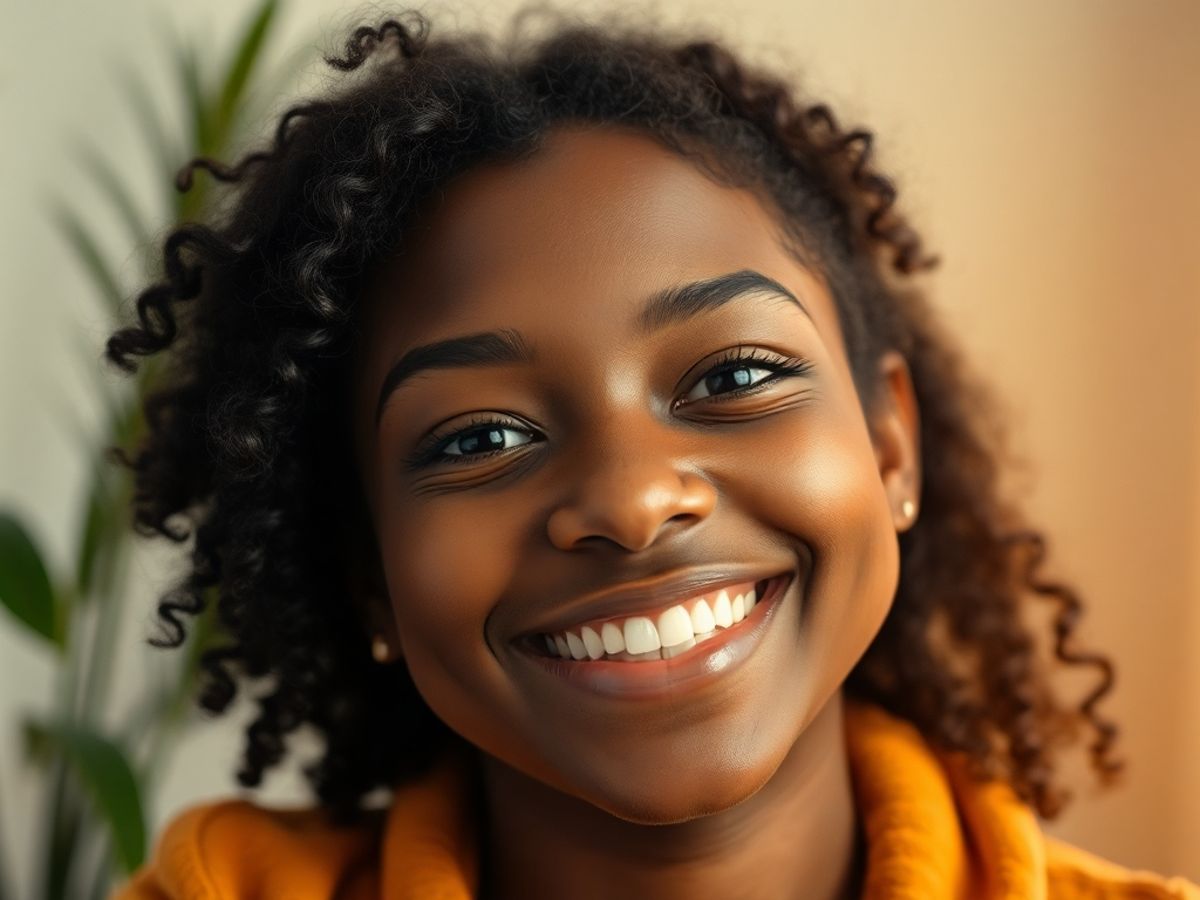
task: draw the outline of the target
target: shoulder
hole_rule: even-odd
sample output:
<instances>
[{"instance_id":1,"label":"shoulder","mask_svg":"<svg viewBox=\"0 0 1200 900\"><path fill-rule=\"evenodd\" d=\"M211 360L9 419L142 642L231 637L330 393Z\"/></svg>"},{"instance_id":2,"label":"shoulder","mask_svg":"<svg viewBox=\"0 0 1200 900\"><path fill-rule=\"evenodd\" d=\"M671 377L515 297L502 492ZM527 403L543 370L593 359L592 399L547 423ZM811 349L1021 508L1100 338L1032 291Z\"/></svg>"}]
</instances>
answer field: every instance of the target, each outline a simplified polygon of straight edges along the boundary
<instances>
[{"instance_id":1,"label":"shoulder","mask_svg":"<svg viewBox=\"0 0 1200 900\"><path fill-rule=\"evenodd\" d=\"M293 808L270 808L242 799L223 799L187 808L170 820L162 830L150 858L110 896L110 900L204 900L250 896L287 896L295 899L368 896L380 833L378 817L371 814L358 826L336 826L319 807Z\"/></svg>"},{"instance_id":2,"label":"shoulder","mask_svg":"<svg viewBox=\"0 0 1200 900\"><path fill-rule=\"evenodd\" d=\"M1179 876L1168 877L1144 870L1130 869L1097 856L1080 848L1048 835L1044 835L1049 900L1152 900L1200 900L1200 886Z\"/></svg>"}]
</instances>

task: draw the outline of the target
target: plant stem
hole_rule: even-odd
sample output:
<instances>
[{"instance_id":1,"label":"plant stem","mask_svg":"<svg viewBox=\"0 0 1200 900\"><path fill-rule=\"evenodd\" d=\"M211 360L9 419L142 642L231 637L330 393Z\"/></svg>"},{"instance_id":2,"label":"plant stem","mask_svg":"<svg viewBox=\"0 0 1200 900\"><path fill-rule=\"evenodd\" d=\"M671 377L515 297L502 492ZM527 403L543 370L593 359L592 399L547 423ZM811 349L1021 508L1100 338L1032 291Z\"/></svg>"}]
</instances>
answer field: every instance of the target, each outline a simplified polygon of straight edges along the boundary
<instances>
[{"instance_id":1,"label":"plant stem","mask_svg":"<svg viewBox=\"0 0 1200 900\"><path fill-rule=\"evenodd\" d=\"M98 855L96 859L96 869L92 877L86 884L90 887L89 900L104 900L113 881L112 852L111 834L105 831L100 834L99 839Z\"/></svg>"},{"instance_id":2,"label":"plant stem","mask_svg":"<svg viewBox=\"0 0 1200 900\"><path fill-rule=\"evenodd\" d=\"M92 637L87 674L79 717L82 722L97 722L107 697L113 663L116 655L114 645L124 605L122 601L124 593L116 590L116 586L123 583L127 565L127 554L124 539L112 540L106 550L106 565L100 567L101 584L97 594L97 621Z\"/></svg>"},{"instance_id":3,"label":"plant stem","mask_svg":"<svg viewBox=\"0 0 1200 900\"><path fill-rule=\"evenodd\" d=\"M4 849L5 845L2 831L0 831L0 900L7 900L13 895L9 878ZM0 793L0 826L3 826L2 813L5 808L2 798L2 793Z\"/></svg>"},{"instance_id":4,"label":"plant stem","mask_svg":"<svg viewBox=\"0 0 1200 900\"><path fill-rule=\"evenodd\" d=\"M78 832L79 807L68 782L67 760L61 752L54 759L50 787L47 797L43 829L44 853L43 894L46 900L61 900L64 896L72 858L73 848ZM62 667L56 670L56 718L62 723L73 724L75 717L75 699L80 665L79 656L81 644L79 633L83 619L82 604L75 604L70 608L73 617Z\"/></svg>"},{"instance_id":5,"label":"plant stem","mask_svg":"<svg viewBox=\"0 0 1200 900\"><path fill-rule=\"evenodd\" d=\"M50 819L47 831L48 841L44 889L47 900L66 900L66 892L78 837L81 811L78 800L67 781L67 765L65 757L59 756L54 762L54 769Z\"/></svg>"}]
</instances>

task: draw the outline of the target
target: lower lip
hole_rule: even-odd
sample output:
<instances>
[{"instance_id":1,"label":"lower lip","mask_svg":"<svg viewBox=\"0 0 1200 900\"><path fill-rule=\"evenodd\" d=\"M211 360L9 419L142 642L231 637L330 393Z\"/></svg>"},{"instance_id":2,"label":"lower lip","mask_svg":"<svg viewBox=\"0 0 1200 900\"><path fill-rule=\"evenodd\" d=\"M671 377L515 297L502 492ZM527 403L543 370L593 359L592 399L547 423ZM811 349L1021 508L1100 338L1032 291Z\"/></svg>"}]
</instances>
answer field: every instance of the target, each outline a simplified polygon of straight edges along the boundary
<instances>
[{"instance_id":1,"label":"lower lip","mask_svg":"<svg viewBox=\"0 0 1200 900\"><path fill-rule=\"evenodd\" d=\"M548 673L589 692L622 699L652 699L698 688L734 670L748 658L761 641L783 597L793 580L791 574L773 577L763 598L757 601L750 614L740 622L720 632L682 655L669 659L645 661L568 660L540 655L523 649L520 655Z\"/></svg>"}]
</instances>

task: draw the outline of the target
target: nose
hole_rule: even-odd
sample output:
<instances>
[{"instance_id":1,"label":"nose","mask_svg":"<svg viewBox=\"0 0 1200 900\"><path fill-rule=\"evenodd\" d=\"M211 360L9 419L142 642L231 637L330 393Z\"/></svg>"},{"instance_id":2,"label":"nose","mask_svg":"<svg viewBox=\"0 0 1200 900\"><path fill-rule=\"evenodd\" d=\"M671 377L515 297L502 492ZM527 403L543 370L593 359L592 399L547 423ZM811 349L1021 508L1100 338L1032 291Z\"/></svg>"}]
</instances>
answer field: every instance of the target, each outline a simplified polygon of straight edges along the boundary
<instances>
[{"instance_id":1,"label":"nose","mask_svg":"<svg viewBox=\"0 0 1200 900\"><path fill-rule=\"evenodd\" d=\"M632 552L642 550L654 543L665 523L675 520L697 522L707 517L715 506L716 494L713 485L699 475L680 467L665 455L632 441L620 451L596 454L585 470L577 470L575 488L570 499L553 509L547 523L548 536L555 547L569 551L601 538Z\"/></svg>"}]
</instances>

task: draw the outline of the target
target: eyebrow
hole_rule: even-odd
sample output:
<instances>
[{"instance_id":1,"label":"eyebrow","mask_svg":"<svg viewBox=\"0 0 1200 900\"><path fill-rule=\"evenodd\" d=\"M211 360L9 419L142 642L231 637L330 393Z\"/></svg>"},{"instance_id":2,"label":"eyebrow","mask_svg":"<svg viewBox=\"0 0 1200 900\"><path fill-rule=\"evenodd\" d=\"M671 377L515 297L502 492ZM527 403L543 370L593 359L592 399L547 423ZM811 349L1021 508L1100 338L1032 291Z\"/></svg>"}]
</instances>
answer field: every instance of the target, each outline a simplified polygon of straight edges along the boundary
<instances>
[{"instance_id":1,"label":"eyebrow","mask_svg":"<svg viewBox=\"0 0 1200 900\"><path fill-rule=\"evenodd\" d=\"M406 352L389 370L382 383L375 410L375 427L378 428L386 400L404 383L420 373L432 369L463 368L532 362L535 355L532 348L518 331L505 329L456 337L416 347ZM744 269L711 278L665 288L654 293L646 301L635 322L639 334L648 334L717 309L735 299L751 294L772 295L795 304L809 319L813 317L801 300L780 283L754 270Z\"/></svg>"}]
</instances>

